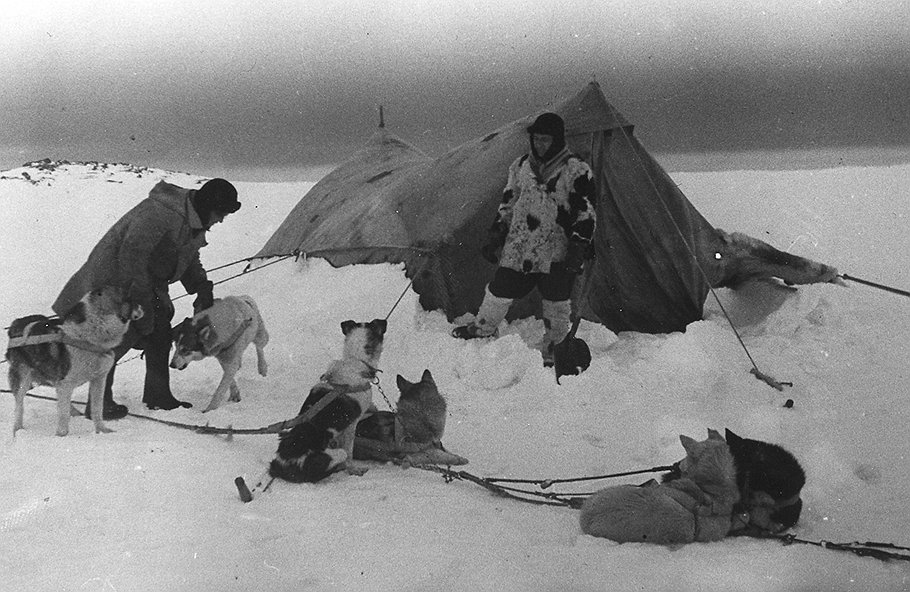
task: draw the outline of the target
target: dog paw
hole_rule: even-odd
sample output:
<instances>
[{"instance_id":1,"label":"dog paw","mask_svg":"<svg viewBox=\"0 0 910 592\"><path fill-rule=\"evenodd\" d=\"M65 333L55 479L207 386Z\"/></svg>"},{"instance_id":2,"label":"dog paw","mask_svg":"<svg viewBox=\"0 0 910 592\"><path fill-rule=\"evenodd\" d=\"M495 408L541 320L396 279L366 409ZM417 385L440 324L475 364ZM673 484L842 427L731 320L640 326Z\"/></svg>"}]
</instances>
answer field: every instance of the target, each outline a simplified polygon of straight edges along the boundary
<instances>
[{"instance_id":1,"label":"dog paw","mask_svg":"<svg viewBox=\"0 0 910 592\"><path fill-rule=\"evenodd\" d=\"M56 436L63 437L68 435L68 429L66 429L58 428L56 432Z\"/></svg>"},{"instance_id":2,"label":"dog paw","mask_svg":"<svg viewBox=\"0 0 910 592\"><path fill-rule=\"evenodd\" d=\"M115 430L111 429L106 426L96 426L95 429L95 433L114 433Z\"/></svg>"},{"instance_id":3,"label":"dog paw","mask_svg":"<svg viewBox=\"0 0 910 592\"><path fill-rule=\"evenodd\" d=\"M359 465L353 465L349 463L345 465L345 472L350 475L357 476L362 476L369 470L368 467L363 466Z\"/></svg>"}]
</instances>

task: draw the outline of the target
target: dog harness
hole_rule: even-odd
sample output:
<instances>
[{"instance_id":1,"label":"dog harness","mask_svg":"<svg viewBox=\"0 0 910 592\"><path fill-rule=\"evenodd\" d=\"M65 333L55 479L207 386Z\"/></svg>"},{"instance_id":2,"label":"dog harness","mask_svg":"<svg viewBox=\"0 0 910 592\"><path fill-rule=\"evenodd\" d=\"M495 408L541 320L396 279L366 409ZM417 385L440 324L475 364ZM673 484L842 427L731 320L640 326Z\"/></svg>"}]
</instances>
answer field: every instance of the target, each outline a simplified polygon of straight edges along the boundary
<instances>
[{"instance_id":1,"label":"dog harness","mask_svg":"<svg viewBox=\"0 0 910 592\"><path fill-rule=\"evenodd\" d=\"M233 345L243 332L248 328L252 321L252 318L248 318L241 322L237 329L230 335L228 339L222 341L214 346L210 347L203 343L203 354L207 356L217 356L221 351L230 346Z\"/></svg>"},{"instance_id":2,"label":"dog harness","mask_svg":"<svg viewBox=\"0 0 910 592\"><path fill-rule=\"evenodd\" d=\"M108 354L112 352L112 348L106 348L87 341L73 338L63 332L58 328L54 328L53 332L45 334L31 335L29 334L33 326L41 321L35 321L25 326L23 331L23 335L18 337L10 337L8 344L8 348L16 348L46 343L60 343L71 346L75 348L100 354Z\"/></svg>"}]
</instances>

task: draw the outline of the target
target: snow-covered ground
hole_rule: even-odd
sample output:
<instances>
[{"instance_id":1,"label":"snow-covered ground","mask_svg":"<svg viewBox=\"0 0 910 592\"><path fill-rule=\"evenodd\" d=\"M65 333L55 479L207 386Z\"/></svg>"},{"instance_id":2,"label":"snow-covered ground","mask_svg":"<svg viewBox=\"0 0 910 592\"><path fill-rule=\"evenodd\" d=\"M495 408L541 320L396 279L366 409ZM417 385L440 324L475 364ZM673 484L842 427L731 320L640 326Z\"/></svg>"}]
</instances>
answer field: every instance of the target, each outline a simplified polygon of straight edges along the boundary
<instances>
[{"instance_id":1,"label":"snow-covered ground","mask_svg":"<svg viewBox=\"0 0 910 592\"><path fill-rule=\"evenodd\" d=\"M211 436L132 417L110 423L116 433L95 435L90 422L74 418L68 438L54 437L55 404L29 398L24 429L11 439L12 395L0 396L0 589L46 591L305 590L450 591L753 591L910 591L910 562L888 562L815 547L741 538L677 548L616 543L579 534L576 510L506 500L464 480L448 483L433 472L374 464L362 478L338 474L314 486L278 482L247 505L240 501L232 480L241 475L252 485L261 477L278 444L275 435ZM670 335L619 334L585 323L580 332L595 354L591 369L558 385L528 343L543 333L540 321L518 321L498 341L466 342L453 339L444 315L419 311L412 291L390 315L379 387L394 403L396 373L415 381L429 367L450 405L444 445L471 461L464 469L481 476L558 479L667 465L683 457L679 433L703 440L709 427L782 444L799 457L807 473L802 519L794 532L805 540L880 541L910 546L908 355L910 301L905 297L848 282L793 290L762 284L719 294L761 371L794 385L780 393L751 376L749 360L711 296L704 320ZM341 321L384 318L408 284L400 267L390 265L332 268L322 260L286 260L216 286L216 295L249 293L258 301L271 335L268 378L258 376L252 350L238 378L244 400L201 415L221 373L211 360L172 375L173 390L195 408L152 413L141 406L142 361L127 361L117 369L116 398L137 414L194 424L257 428L294 416L310 387L342 347ZM685 194L718 228L746 233L787 251L837 266L841 272L906 289L910 286L910 249L908 243L910 165L797 171L737 171L673 174ZM105 230L162 178L188 187L200 178L185 173L71 165L50 172L24 168L0 172L0 319L50 312L50 303ZM202 263L209 269L254 254L312 183L237 183L244 208L210 233ZM191 298L176 299L178 321L190 311ZM576 484L569 491L589 491L614 482ZM243 271L237 264L213 274L215 280Z\"/></svg>"}]
</instances>

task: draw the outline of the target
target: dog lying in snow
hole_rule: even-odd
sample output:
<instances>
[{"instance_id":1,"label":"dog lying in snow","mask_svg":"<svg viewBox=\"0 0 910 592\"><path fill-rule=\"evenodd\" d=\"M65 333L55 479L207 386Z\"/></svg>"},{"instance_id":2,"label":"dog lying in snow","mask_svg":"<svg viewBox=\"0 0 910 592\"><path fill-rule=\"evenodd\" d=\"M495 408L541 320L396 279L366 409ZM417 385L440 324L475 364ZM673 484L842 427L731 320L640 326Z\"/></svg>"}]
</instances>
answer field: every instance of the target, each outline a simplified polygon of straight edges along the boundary
<instances>
[{"instance_id":1,"label":"dog lying in snow","mask_svg":"<svg viewBox=\"0 0 910 592\"><path fill-rule=\"evenodd\" d=\"M668 545L722 540L731 528L733 508L740 498L736 480L736 470L733 456L723 437L715 430L708 430L709 439L698 442L684 435L679 436L687 455L679 464L679 477L660 484L653 480L641 486L625 485L610 487L599 491L583 502L580 515L580 525L584 533L621 542L645 542Z\"/></svg>"},{"instance_id":2,"label":"dog lying in snow","mask_svg":"<svg viewBox=\"0 0 910 592\"><path fill-rule=\"evenodd\" d=\"M182 371L193 361L198 361L208 357L215 357L222 367L223 376L204 412L215 410L223 404L228 395L230 401L240 401L240 393L234 377L240 369L243 355L249 345L254 344L256 351L259 375L266 376L268 370L263 348L268 344L269 336L255 301L250 296L228 296L214 301L213 306L183 321L172 329L172 335L176 348L169 366Z\"/></svg>"},{"instance_id":3,"label":"dog lying in snow","mask_svg":"<svg viewBox=\"0 0 910 592\"><path fill-rule=\"evenodd\" d=\"M440 393L429 369L423 371L420 382L412 383L398 374L396 380L400 393L397 405L397 414L403 430L403 440L420 443L429 443L441 447L441 441L445 428L447 407L445 400Z\"/></svg>"},{"instance_id":4,"label":"dog lying in snow","mask_svg":"<svg viewBox=\"0 0 910 592\"><path fill-rule=\"evenodd\" d=\"M401 375L397 375L397 383L400 393L396 406L398 412L374 411L357 424L354 459L375 460L382 462L393 462L405 467L431 464L442 465L466 465L468 460L446 450L441 441L445 430L447 407L445 399L439 391L430 371L425 369L419 382L410 382Z\"/></svg>"},{"instance_id":5,"label":"dog lying in snow","mask_svg":"<svg viewBox=\"0 0 910 592\"><path fill-rule=\"evenodd\" d=\"M306 413L324 398L331 396L332 400L307 420L280 434L278 450L269 467L269 475L293 482L316 482L343 468L354 474L363 474L352 465L354 441L358 422L372 407L372 385L377 373L387 325L385 320L376 319L368 323L359 323L349 320L340 324L345 337L342 359L334 361L312 389L300 410L301 415Z\"/></svg>"},{"instance_id":6,"label":"dog lying in snow","mask_svg":"<svg viewBox=\"0 0 910 592\"><path fill-rule=\"evenodd\" d=\"M103 422L103 391L107 375L114 362L112 349L120 343L131 322L144 316L142 307L125 299L122 290L116 287L105 287L88 293L60 319L53 319L40 315L32 315L14 320L7 331L11 341L5 356L9 364L8 382L15 397L13 434L24 426L24 399L28 390L37 385L52 386L56 389L58 417L57 436L68 435L72 394L74 389L88 382L95 433L112 432Z\"/></svg>"},{"instance_id":7,"label":"dog lying in snow","mask_svg":"<svg viewBox=\"0 0 910 592\"><path fill-rule=\"evenodd\" d=\"M725 433L727 443L734 458L737 471L737 482L742 497L735 509L731 535L754 535L764 533L779 533L795 525L800 517L802 507L801 490L805 483L805 473L794 456L779 445L740 437L728 429Z\"/></svg>"}]
</instances>

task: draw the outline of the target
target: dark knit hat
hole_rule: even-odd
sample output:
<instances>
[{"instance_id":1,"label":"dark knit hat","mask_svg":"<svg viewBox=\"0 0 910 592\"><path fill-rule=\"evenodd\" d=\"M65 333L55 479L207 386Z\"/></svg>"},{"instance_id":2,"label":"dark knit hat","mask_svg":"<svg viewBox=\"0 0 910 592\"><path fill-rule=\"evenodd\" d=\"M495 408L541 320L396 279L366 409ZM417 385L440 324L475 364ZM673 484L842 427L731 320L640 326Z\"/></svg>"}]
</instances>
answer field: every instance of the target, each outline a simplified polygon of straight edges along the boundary
<instances>
[{"instance_id":1,"label":"dark knit hat","mask_svg":"<svg viewBox=\"0 0 910 592\"><path fill-rule=\"evenodd\" d=\"M565 125L563 119L555 113L544 113L537 117L533 124L526 129L529 134L539 133L552 136L558 140L563 140L565 136Z\"/></svg>"},{"instance_id":2,"label":"dark knit hat","mask_svg":"<svg viewBox=\"0 0 910 592\"><path fill-rule=\"evenodd\" d=\"M217 211L226 215L238 211L242 205L237 198L238 194L236 188L229 182L224 179L216 178L208 181L197 191L195 202L196 208L201 217L205 218L211 211Z\"/></svg>"}]
</instances>

